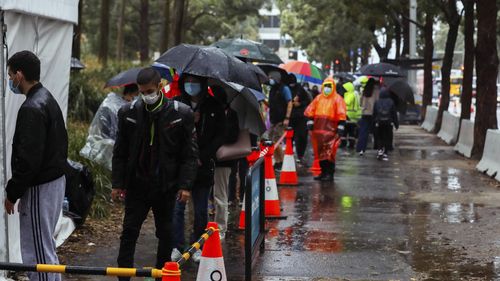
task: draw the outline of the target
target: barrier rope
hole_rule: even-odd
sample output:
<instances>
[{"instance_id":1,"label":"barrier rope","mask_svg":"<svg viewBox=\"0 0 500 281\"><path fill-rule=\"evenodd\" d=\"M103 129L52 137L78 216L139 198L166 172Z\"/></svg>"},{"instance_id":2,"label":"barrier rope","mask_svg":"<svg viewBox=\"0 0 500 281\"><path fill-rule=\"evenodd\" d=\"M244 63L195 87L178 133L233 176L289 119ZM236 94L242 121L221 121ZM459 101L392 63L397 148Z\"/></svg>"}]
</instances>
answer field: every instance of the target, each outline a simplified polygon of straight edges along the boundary
<instances>
[{"instance_id":1,"label":"barrier rope","mask_svg":"<svg viewBox=\"0 0 500 281\"><path fill-rule=\"evenodd\" d=\"M206 231L198 240L191 245L191 246L182 256L177 262L180 266L184 265L192 256L195 252L199 250L210 236L216 232L220 231L218 230L217 230L213 227L209 227Z\"/></svg>"}]
</instances>

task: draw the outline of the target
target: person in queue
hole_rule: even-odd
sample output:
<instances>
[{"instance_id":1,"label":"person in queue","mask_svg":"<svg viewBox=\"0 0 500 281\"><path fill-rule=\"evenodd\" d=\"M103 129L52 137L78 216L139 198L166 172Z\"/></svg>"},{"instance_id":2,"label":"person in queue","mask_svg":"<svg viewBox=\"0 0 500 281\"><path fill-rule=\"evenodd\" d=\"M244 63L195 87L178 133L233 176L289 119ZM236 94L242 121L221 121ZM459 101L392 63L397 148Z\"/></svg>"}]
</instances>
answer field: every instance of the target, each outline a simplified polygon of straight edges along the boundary
<instances>
[{"instance_id":1,"label":"person in queue","mask_svg":"<svg viewBox=\"0 0 500 281\"><path fill-rule=\"evenodd\" d=\"M210 191L214 184L214 178L216 155L217 151L225 142L226 114L223 107L208 91L207 79L202 77L188 74L183 74L180 78L179 83L182 94L175 99L191 108L194 113L194 121L197 134L197 142L199 149L199 157L197 165L198 171L192 190L192 201L194 209L194 219L193 232L191 238L193 242L197 239L204 233L208 220L208 203ZM184 224L185 202L178 201L176 205L174 215L174 248L171 255L173 260L180 258L181 252L184 248ZM201 255L200 249L193 256L194 262L199 262Z\"/></svg>"},{"instance_id":2,"label":"person in queue","mask_svg":"<svg viewBox=\"0 0 500 281\"><path fill-rule=\"evenodd\" d=\"M172 229L172 216L176 202L183 204L190 198L190 191L197 171L198 151L193 111L186 105L166 99L161 92L161 79L159 73L151 67L146 67L139 72L137 79L141 99L121 108L118 114L119 123L117 137L114 148L113 157L112 184L113 184L112 197L115 201L121 199L125 201L125 211L118 258L118 267L134 267L134 256L136 244L143 223L152 208L156 229L155 234L159 241L157 249L156 268L162 268L165 262L170 261ZM119 276L119 280L131 280L128 278Z\"/></svg>"}]
</instances>

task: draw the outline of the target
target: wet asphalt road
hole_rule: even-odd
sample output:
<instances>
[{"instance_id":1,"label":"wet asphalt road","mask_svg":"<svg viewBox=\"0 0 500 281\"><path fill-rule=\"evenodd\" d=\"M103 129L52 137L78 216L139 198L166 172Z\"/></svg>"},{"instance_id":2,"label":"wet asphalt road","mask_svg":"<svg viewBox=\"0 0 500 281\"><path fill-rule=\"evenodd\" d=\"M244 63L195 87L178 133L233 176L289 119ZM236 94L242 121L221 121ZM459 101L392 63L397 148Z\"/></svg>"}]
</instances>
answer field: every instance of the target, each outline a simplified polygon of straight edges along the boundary
<instances>
[{"instance_id":1,"label":"wet asphalt road","mask_svg":"<svg viewBox=\"0 0 500 281\"><path fill-rule=\"evenodd\" d=\"M313 181L311 177L303 168L300 172L302 185L298 187L281 187L279 191L285 220L268 221L267 227L269 231L265 244L266 251L258 260L254 270L255 280L493 280L500 280L500 187L498 183L475 171L477 161L464 159L443 142L417 127L403 127L395 136L396 149L390 156L390 161L382 162L375 159L375 152L371 151L363 158L348 150L339 150L337 169L334 184L321 184ZM227 237L223 246L228 280L243 280L243 233L233 230ZM153 233L154 229L150 219L146 224L136 251L143 253L136 258L139 266L154 265L154 251L156 243ZM87 256L70 258L71 264L91 265L114 264L118 243L117 239L113 246L104 249L100 248ZM183 270L183 280L195 280L196 265L189 263ZM231 213L232 228L236 228L238 211L235 207ZM73 276L64 280L104 280Z\"/></svg>"}]
</instances>

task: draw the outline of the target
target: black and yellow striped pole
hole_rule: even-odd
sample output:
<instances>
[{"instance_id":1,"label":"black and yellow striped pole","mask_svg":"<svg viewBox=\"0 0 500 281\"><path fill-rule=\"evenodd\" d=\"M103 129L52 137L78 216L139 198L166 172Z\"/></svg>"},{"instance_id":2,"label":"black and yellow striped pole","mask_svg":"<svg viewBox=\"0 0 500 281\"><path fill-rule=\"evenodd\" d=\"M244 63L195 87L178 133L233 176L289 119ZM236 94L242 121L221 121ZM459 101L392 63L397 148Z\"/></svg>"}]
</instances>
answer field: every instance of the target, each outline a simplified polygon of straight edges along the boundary
<instances>
[{"instance_id":1,"label":"black and yellow striped pole","mask_svg":"<svg viewBox=\"0 0 500 281\"><path fill-rule=\"evenodd\" d=\"M10 263L0 262L0 270L20 272L20 271L27 272L55 273L66 274L89 275L111 276L122 277L143 277L162 278L163 281L175 281L180 280L181 272L179 268L188 261L195 252L200 249L209 237L219 230L211 226L183 255L179 261L175 262L167 262L163 269L157 269L151 268L147 269L127 268L105 267L72 266L62 265L41 264L29 265L17 263Z\"/></svg>"},{"instance_id":2,"label":"black and yellow striped pole","mask_svg":"<svg viewBox=\"0 0 500 281\"><path fill-rule=\"evenodd\" d=\"M84 275L101 275L106 276L129 277L142 277L163 278L162 270L156 269L145 269L127 268L105 267L97 267L75 266L58 265L44 264L28 265L16 263L8 263L0 262L0 270L32 272L55 273L75 274Z\"/></svg>"},{"instance_id":3,"label":"black and yellow striped pole","mask_svg":"<svg viewBox=\"0 0 500 281\"><path fill-rule=\"evenodd\" d=\"M192 244L190 248L181 256L183 257L176 262L181 266L185 264L192 256L196 251L200 249L209 237L215 233L219 230L213 227L211 227L207 229L207 230L196 242Z\"/></svg>"}]
</instances>

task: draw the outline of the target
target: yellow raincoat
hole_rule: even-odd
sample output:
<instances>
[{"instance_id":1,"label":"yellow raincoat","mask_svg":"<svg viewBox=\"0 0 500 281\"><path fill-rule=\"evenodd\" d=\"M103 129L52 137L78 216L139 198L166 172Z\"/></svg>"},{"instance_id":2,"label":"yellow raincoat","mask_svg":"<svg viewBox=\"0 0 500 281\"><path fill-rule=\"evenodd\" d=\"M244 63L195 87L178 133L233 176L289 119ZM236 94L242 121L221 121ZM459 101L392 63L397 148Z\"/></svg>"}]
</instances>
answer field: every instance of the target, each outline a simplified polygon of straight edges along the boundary
<instances>
[{"instance_id":1,"label":"yellow raincoat","mask_svg":"<svg viewBox=\"0 0 500 281\"><path fill-rule=\"evenodd\" d=\"M326 160L333 162L335 161L336 152L340 142L340 137L337 133L337 127L340 121L346 121L346 105L343 98L337 94L334 80L328 77L324 82L321 89L321 94L316 97L306 109L304 115L309 118L314 120L314 125L312 133L313 140L312 143L319 161ZM325 85L332 86L332 92L327 96L324 91Z\"/></svg>"}]
</instances>

